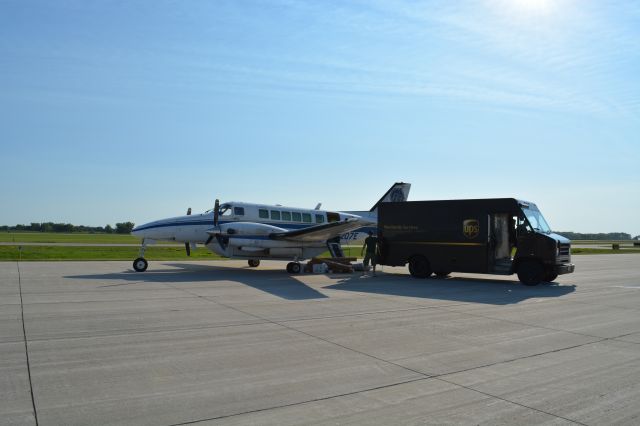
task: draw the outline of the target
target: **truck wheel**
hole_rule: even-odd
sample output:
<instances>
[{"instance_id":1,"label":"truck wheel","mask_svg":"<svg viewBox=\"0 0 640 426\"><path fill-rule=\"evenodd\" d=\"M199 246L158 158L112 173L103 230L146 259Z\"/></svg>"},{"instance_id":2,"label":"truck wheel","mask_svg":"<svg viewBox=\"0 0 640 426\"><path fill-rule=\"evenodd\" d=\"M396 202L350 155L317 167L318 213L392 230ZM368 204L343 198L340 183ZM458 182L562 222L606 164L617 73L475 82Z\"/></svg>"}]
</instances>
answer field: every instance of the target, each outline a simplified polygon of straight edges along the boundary
<instances>
[{"instance_id":1,"label":"truck wheel","mask_svg":"<svg viewBox=\"0 0 640 426\"><path fill-rule=\"evenodd\" d=\"M260 260L254 259L249 259L248 261L248 265L251 267L258 267L260 264Z\"/></svg>"},{"instance_id":2,"label":"truck wheel","mask_svg":"<svg viewBox=\"0 0 640 426\"><path fill-rule=\"evenodd\" d=\"M537 261L532 260L528 260L520 263L517 273L519 279L524 285L533 286L537 285L545 278L545 274L543 266Z\"/></svg>"},{"instance_id":3,"label":"truck wheel","mask_svg":"<svg viewBox=\"0 0 640 426\"><path fill-rule=\"evenodd\" d=\"M411 275L415 278L428 278L432 273L431 268L429 262L425 257L421 256L413 256L409 261L409 270Z\"/></svg>"},{"instance_id":4,"label":"truck wheel","mask_svg":"<svg viewBox=\"0 0 640 426\"><path fill-rule=\"evenodd\" d=\"M552 282L557 278L558 274L554 272L548 272L545 274L544 281L547 282Z\"/></svg>"},{"instance_id":5,"label":"truck wheel","mask_svg":"<svg viewBox=\"0 0 640 426\"><path fill-rule=\"evenodd\" d=\"M435 275L439 278L444 278L449 276L451 272L447 271L434 271Z\"/></svg>"}]
</instances>

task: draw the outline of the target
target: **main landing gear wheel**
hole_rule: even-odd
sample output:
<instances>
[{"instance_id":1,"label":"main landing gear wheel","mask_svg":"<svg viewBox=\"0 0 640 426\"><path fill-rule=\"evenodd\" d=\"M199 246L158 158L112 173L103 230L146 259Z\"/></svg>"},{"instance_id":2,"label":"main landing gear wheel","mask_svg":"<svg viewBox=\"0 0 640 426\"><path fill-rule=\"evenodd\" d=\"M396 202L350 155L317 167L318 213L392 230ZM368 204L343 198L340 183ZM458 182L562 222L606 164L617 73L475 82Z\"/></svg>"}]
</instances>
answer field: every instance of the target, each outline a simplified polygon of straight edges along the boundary
<instances>
[{"instance_id":1,"label":"main landing gear wheel","mask_svg":"<svg viewBox=\"0 0 640 426\"><path fill-rule=\"evenodd\" d=\"M145 272L148 266L148 262L144 258L140 257L133 261L133 267L136 272Z\"/></svg>"},{"instance_id":2,"label":"main landing gear wheel","mask_svg":"<svg viewBox=\"0 0 640 426\"><path fill-rule=\"evenodd\" d=\"M248 265L251 267L258 267L260 264L260 260L253 259L249 259L251 260L248 260Z\"/></svg>"},{"instance_id":3,"label":"main landing gear wheel","mask_svg":"<svg viewBox=\"0 0 640 426\"><path fill-rule=\"evenodd\" d=\"M520 281L525 285L530 286L534 286L540 283L545 277L545 272L543 266L537 261L531 260L521 262L518 268L517 274Z\"/></svg>"},{"instance_id":4,"label":"main landing gear wheel","mask_svg":"<svg viewBox=\"0 0 640 426\"><path fill-rule=\"evenodd\" d=\"M429 261L423 256L413 256L409 261L409 270L411 275L415 278L428 278L432 273L431 267Z\"/></svg>"},{"instance_id":5,"label":"main landing gear wheel","mask_svg":"<svg viewBox=\"0 0 640 426\"><path fill-rule=\"evenodd\" d=\"M301 264L297 262L292 262L288 263L286 268L287 272L292 274L296 274L300 273L301 269Z\"/></svg>"}]
</instances>

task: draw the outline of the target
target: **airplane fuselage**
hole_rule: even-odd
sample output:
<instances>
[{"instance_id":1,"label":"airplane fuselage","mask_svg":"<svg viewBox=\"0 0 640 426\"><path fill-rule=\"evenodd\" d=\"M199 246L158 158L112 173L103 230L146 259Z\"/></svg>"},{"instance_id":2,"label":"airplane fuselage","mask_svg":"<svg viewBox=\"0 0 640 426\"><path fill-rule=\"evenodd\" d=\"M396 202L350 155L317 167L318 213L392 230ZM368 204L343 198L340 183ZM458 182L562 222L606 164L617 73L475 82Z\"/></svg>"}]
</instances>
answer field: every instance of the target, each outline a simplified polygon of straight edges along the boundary
<instances>
[{"instance_id":1,"label":"airplane fuselage","mask_svg":"<svg viewBox=\"0 0 640 426\"><path fill-rule=\"evenodd\" d=\"M133 230L132 234L147 240L160 241L172 241L195 244L205 244L208 249L222 256L239 258L306 259L316 256L327 250L326 241L312 241L308 242L273 240L268 237L269 233L291 231L334 222L341 222L346 220L360 219L360 216L350 213L321 210L296 208L274 205L255 204L242 202L230 202L221 204L218 222L219 226L237 233L226 236L224 242L210 238L209 232L213 226L214 216L213 212L168 218L140 225ZM340 243L352 243L364 238L369 230L376 230L373 222L366 226L340 235Z\"/></svg>"}]
</instances>

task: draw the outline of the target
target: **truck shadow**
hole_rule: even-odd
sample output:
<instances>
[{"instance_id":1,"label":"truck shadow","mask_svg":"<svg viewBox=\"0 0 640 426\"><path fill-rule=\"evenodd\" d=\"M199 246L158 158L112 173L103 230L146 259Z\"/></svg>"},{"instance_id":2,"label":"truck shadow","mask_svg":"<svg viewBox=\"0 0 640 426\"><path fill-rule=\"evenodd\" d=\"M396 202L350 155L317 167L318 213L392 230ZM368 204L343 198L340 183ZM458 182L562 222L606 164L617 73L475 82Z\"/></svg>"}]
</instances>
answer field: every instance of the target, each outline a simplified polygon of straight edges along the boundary
<instances>
[{"instance_id":1,"label":"truck shadow","mask_svg":"<svg viewBox=\"0 0 640 426\"><path fill-rule=\"evenodd\" d=\"M380 274L376 277L362 279L362 277L348 277L336 284L325 287L327 289L417 298L500 305L515 304L531 298L550 298L563 296L575 291L575 285L561 285L557 283L542 283L536 286L525 286L517 281L495 280L480 278L455 277L441 278L415 279L406 275L394 274Z\"/></svg>"},{"instance_id":2,"label":"truck shadow","mask_svg":"<svg viewBox=\"0 0 640 426\"><path fill-rule=\"evenodd\" d=\"M207 283L214 284L224 281L237 282L286 300L299 300L322 299L329 297L308 286L293 276L278 270L264 270L246 267L231 267L176 263L161 263L171 268L159 269L160 265L156 264L148 270L141 273L130 270L117 273L74 275L64 277L74 279L113 281L126 281L100 286L100 288L106 289L138 284L153 283L166 284L178 289L181 284Z\"/></svg>"}]
</instances>

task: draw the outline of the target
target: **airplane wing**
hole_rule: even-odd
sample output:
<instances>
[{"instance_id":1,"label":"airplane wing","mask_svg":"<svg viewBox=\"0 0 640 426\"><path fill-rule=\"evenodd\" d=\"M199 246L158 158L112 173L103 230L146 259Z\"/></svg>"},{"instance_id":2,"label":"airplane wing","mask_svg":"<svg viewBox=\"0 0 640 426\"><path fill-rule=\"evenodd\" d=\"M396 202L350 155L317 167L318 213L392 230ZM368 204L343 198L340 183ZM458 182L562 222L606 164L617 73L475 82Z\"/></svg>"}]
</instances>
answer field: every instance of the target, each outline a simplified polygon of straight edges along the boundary
<instances>
[{"instance_id":1,"label":"airplane wing","mask_svg":"<svg viewBox=\"0 0 640 426\"><path fill-rule=\"evenodd\" d=\"M346 232L371 224L371 222L355 218L351 218L340 222L332 222L324 224L286 232L270 233L269 238L276 240L281 240L305 242L321 241L325 241L338 236Z\"/></svg>"}]
</instances>

